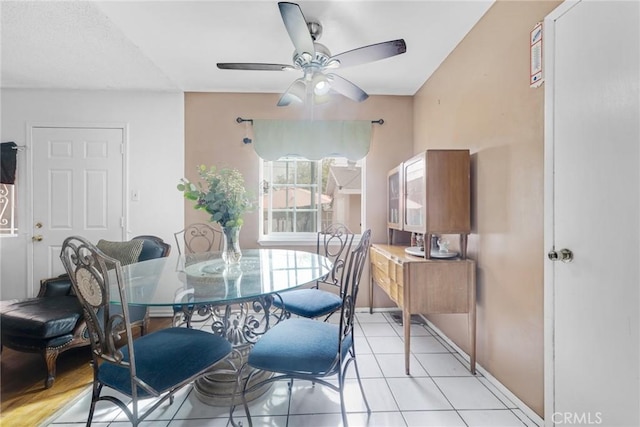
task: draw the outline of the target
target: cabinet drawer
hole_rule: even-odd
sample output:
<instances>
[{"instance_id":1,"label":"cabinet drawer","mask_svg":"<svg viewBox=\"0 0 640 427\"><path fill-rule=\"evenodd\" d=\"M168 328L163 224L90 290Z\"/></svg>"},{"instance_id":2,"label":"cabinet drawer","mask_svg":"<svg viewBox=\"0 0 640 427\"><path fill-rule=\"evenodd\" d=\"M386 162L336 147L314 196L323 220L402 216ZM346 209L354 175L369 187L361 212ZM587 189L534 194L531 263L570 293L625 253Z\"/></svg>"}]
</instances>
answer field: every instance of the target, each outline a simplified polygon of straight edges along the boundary
<instances>
[{"instance_id":1,"label":"cabinet drawer","mask_svg":"<svg viewBox=\"0 0 640 427\"><path fill-rule=\"evenodd\" d=\"M389 275L390 279L396 282L399 286L403 286L404 285L403 272L403 265L392 261L390 261L389 264Z\"/></svg>"},{"instance_id":2,"label":"cabinet drawer","mask_svg":"<svg viewBox=\"0 0 640 427\"><path fill-rule=\"evenodd\" d=\"M381 270L381 269L374 265L372 269L373 280L388 294L390 290L390 280L387 274Z\"/></svg>"},{"instance_id":3,"label":"cabinet drawer","mask_svg":"<svg viewBox=\"0 0 640 427\"><path fill-rule=\"evenodd\" d=\"M389 266L390 260L386 256L379 252L371 248L370 252L370 256L372 264L377 268L380 269L385 276L388 276L389 272Z\"/></svg>"}]
</instances>

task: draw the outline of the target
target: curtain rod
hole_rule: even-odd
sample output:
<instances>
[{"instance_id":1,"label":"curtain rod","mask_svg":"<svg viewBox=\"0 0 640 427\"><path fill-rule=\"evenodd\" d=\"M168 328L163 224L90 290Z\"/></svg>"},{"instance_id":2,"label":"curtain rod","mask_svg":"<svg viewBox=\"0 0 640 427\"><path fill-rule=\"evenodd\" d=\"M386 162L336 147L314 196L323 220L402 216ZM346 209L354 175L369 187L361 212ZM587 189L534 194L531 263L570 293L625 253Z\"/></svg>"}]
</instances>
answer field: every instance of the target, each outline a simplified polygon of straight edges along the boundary
<instances>
[{"instance_id":1,"label":"curtain rod","mask_svg":"<svg viewBox=\"0 0 640 427\"><path fill-rule=\"evenodd\" d=\"M237 123L250 122L252 125L253 123L253 119L246 119L241 117L237 117L236 120ZM377 124L381 125L384 124L384 120L383 119L379 119L377 120L372 120L371 123L373 124Z\"/></svg>"}]
</instances>

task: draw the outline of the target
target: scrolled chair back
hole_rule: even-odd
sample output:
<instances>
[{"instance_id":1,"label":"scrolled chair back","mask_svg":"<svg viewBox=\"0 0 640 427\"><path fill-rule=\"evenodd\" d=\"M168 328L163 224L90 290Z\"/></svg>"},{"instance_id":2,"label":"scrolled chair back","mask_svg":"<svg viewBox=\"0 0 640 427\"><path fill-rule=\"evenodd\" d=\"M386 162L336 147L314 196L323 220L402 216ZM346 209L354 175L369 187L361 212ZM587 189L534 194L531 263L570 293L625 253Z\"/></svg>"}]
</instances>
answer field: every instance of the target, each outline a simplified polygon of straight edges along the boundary
<instances>
[{"instance_id":1,"label":"scrolled chair back","mask_svg":"<svg viewBox=\"0 0 640 427\"><path fill-rule=\"evenodd\" d=\"M71 280L73 288L82 306L89 333L94 360L100 358L119 364L123 359L123 353L116 347L124 332L131 338L131 327L128 321L128 309L122 287L123 279L122 268L120 262L105 255L93 244L81 236L71 236L63 242L60 258ZM111 292L114 286L119 290L118 298L122 301L121 311L111 314L110 303L112 299Z\"/></svg>"},{"instance_id":2,"label":"scrolled chair back","mask_svg":"<svg viewBox=\"0 0 640 427\"><path fill-rule=\"evenodd\" d=\"M174 234L180 255L194 254L215 251L221 251L223 239L222 231L214 226L206 223L195 223L189 225L183 230Z\"/></svg>"},{"instance_id":3,"label":"scrolled chair back","mask_svg":"<svg viewBox=\"0 0 640 427\"><path fill-rule=\"evenodd\" d=\"M318 254L322 254L333 261L333 268L327 277L322 280L322 282L339 286L343 283L346 260L350 253L354 238L354 234L349 228L342 224L334 222L318 233L316 250Z\"/></svg>"},{"instance_id":4,"label":"scrolled chair back","mask_svg":"<svg viewBox=\"0 0 640 427\"><path fill-rule=\"evenodd\" d=\"M356 304L360 281L369 251L371 235L371 230L367 229L362 235L358 246L352 250L347 259L347 267L344 277L344 286L343 305L341 309L341 316L339 325L341 332L341 346L345 339L352 338Z\"/></svg>"}]
</instances>

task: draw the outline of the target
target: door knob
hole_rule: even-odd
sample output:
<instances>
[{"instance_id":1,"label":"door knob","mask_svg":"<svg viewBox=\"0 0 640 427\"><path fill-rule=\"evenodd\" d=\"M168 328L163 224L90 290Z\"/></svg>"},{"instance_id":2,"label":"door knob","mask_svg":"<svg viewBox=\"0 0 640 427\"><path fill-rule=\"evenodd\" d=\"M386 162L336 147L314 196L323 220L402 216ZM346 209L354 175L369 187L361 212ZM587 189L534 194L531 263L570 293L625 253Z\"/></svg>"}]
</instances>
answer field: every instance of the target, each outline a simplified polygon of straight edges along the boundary
<instances>
[{"instance_id":1,"label":"door knob","mask_svg":"<svg viewBox=\"0 0 640 427\"><path fill-rule=\"evenodd\" d=\"M551 250L548 254L548 258L552 261L561 261L567 263L572 261L573 259L573 254L571 250L565 248L557 252L555 250Z\"/></svg>"},{"instance_id":2,"label":"door knob","mask_svg":"<svg viewBox=\"0 0 640 427\"><path fill-rule=\"evenodd\" d=\"M43 236L41 235L34 235L32 238L32 239L34 242L38 242L43 240Z\"/></svg>"}]
</instances>

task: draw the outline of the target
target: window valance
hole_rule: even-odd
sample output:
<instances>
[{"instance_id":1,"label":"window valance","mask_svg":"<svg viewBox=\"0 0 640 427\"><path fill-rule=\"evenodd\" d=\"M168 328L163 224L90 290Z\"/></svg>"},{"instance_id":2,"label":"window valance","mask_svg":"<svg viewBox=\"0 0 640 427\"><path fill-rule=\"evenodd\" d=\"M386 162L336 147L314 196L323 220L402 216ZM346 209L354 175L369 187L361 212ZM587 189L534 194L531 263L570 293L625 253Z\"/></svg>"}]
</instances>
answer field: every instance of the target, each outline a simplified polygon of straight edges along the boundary
<instances>
[{"instance_id":1,"label":"window valance","mask_svg":"<svg viewBox=\"0 0 640 427\"><path fill-rule=\"evenodd\" d=\"M345 121L263 120L253 119L254 138L253 143L256 153L265 160L276 160L288 156L302 157L311 160L317 160L327 157L343 157L355 161L364 158L367 154L370 147L372 122L367 120Z\"/></svg>"}]
</instances>

